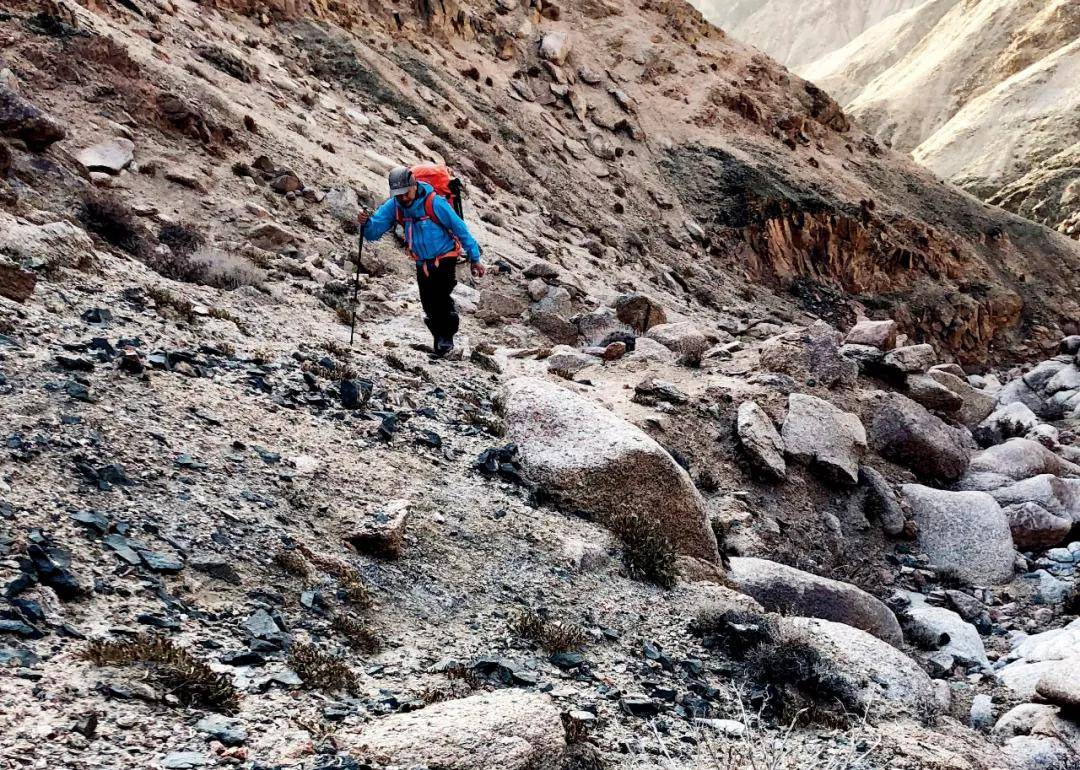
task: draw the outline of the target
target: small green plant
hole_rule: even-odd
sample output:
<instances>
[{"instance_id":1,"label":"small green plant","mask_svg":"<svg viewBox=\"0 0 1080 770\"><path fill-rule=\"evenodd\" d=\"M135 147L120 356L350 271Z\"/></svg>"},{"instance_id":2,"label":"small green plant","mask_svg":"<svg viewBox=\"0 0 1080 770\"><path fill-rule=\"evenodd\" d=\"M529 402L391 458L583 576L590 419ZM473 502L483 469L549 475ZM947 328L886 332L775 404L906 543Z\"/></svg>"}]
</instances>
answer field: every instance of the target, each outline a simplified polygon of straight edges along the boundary
<instances>
[{"instance_id":1,"label":"small green plant","mask_svg":"<svg viewBox=\"0 0 1080 770\"><path fill-rule=\"evenodd\" d=\"M624 513L609 518L606 523L608 528L619 538L623 546L623 561L628 573L635 579L652 582L663 588L672 588L677 581L676 551L669 538L663 533L658 522L638 513Z\"/></svg>"},{"instance_id":2,"label":"small green plant","mask_svg":"<svg viewBox=\"0 0 1080 770\"><path fill-rule=\"evenodd\" d=\"M345 692L354 695L359 692L359 682L353 671L340 659L321 652L314 645L302 642L298 642L293 645L288 658L289 665L308 686L330 693Z\"/></svg>"},{"instance_id":3,"label":"small green plant","mask_svg":"<svg viewBox=\"0 0 1080 770\"><path fill-rule=\"evenodd\" d=\"M83 651L81 656L99 666L113 665L120 666L147 664L155 665L155 674L162 685L185 705L216 710L230 715L239 709L240 694L233 684L229 675L216 673L205 663L196 658L188 651L162 636L146 634L124 641L93 640Z\"/></svg>"},{"instance_id":4,"label":"small green plant","mask_svg":"<svg viewBox=\"0 0 1080 770\"><path fill-rule=\"evenodd\" d=\"M509 622L509 629L512 634L536 643L550 653L577 651L584 647L586 640L585 632L575 624L551 620L533 609L522 609Z\"/></svg>"}]
</instances>

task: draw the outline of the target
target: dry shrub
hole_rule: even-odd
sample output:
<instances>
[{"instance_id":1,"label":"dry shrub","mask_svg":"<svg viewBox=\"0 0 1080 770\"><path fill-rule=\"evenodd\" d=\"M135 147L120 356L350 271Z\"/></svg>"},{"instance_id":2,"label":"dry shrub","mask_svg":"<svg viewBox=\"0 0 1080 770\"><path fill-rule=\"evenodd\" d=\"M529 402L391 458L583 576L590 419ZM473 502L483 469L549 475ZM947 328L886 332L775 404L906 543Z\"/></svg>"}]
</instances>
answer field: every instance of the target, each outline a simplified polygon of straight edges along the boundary
<instances>
[{"instance_id":1,"label":"dry shrub","mask_svg":"<svg viewBox=\"0 0 1080 770\"><path fill-rule=\"evenodd\" d=\"M357 371L347 364L335 361L333 367L328 368L314 362L308 361L302 365L301 369L316 376L333 381L339 381L355 379L358 377Z\"/></svg>"},{"instance_id":2,"label":"dry shrub","mask_svg":"<svg viewBox=\"0 0 1080 770\"><path fill-rule=\"evenodd\" d=\"M333 339L320 342L320 347L329 354L340 359L346 359L351 356L352 352L351 348Z\"/></svg>"},{"instance_id":3,"label":"dry shrub","mask_svg":"<svg viewBox=\"0 0 1080 770\"><path fill-rule=\"evenodd\" d=\"M604 524L619 538L623 546L623 563L632 578L651 582L663 588L672 588L677 580L676 551L670 540L663 532L658 522L637 513L626 513L610 516Z\"/></svg>"},{"instance_id":4,"label":"dry shrub","mask_svg":"<svg viewBox=\"0 0 1080 770\"><path fill-rule=\"evenodd\" d=\"M158 236L159 241L169 247L175 254L187 256L192 254L205 245L205 237L198 229L188 223L167 223L161 227Z\"/></svg>"},{"instance_id":5,"label":"dry shrub","mask_svg":"<svg viewBox=\"0 0 1080 770\"><path fill-rule=\"evenodd\" d=\"M132 640L116 641L96 640L89 643L82 653L82 657L100 666L111 665L123 666L141 664L154 664L156 677L168 691L186 705L217 710L230 715L239 709L240 693L234 686L229 675L216 673L208 665L194 657L190 652L160 635L140 635Z\"/></svg>"},{"instance_id":6,"label":"dry shrub","mask_svg":"<svg viewBox=\"0 0 1080 770\"><path fill-rule=\"evenodd\" d=\"M337 578L343 594L345 601L357 608L363 610L370 609L374 604L373 598L358 569L342 559L312 551L308 546L301 544L297 547L305 557L314 565L328 574Z\"/></svg>"},{"instance_id":7,"label":"dry shrub","mask_svg":"<svg viewBox=\"0 0 1080 770\"><path fill-rule=\"evenodd\" d=\"M147 297L153 301L160 315L164 315L163 311L170 309L183 320L192 324L195 320L194 305L189 301L179 297L166 289L158 287L153 287L146 290Z\"/></svg>"},{"instance_id":8,"label":"dry shrub","mask_svg":"<svg viewBox=\"0 0 1080 770\"><path fill-rule=\"evenodd\" d=\"M512 634L539 644L542 648L551 653L577 651L585 647L586 635L581 627L571 623L551 620L541 613L531 609L525 609L518 612L509 622L509 629Z\"/></svg>"},{"instance_id":9,"label":"dry shrub","mask_svg":"<svg viewBox=\"0 0 1080 770\"><path fill-rule=\"evenodd\" d=\"M769 705L777 717L787 722L793 722L805 716L807 720L845 728L851 724L853 714L859 710L859 692L850 679L835 669L812 644L796 635L782 636L775 641L761 645L749 658L748 675L750 679L766 687L770 695Z\"/></svg>"},{"instance_id":10,"label":"dry shrub","mask_svg":"<svg viewBox=\"0 0 1080 770\"><path fill-rule=\"evenodd\" d=\"M246 285L261 286L265 279L264 273L242 257L211 248L200 248L192 253L177 252L171 250L165 254L155 253L148 261L151 268L165 277L184 282L208 286L225 290L232 290Z\"/></svg>"},{"instance_id":11,"label":"dry shrub","mask_svg":"<svg viewBox=\"0 0 1080 770\"><path fill-rule=\"evenodd\" d=\"M867 761L878 748L881 740L867 731L867 715L841 734L832 734L824 741L814 734L796 730L797 725L795 720L772 730L768 729L762 708L755 712L747 708L745 697L738 687L731 685L730 692L738 710L736 718L743 726L742 736L718 740L705 729L698 732L697 739L700 755L694 766L709 770L866 770L880 765Z\"/></svg>"},{"instance_id":12,"label":"dry shrub","mask_svg":"<svg viewBox=\"0 0 1080 770\"><path fill-rule=\"evenodd\" d=\"M282 549L275 553L273 560L276 565L289 574L299 577L305 581L310 581L311 577L311 571L307 561L301 553L294 549Z\"/></svg>"},{"instance_id":13,"label":"dry shrub","mask_svg":"<svg viewBox=\"0 0 1080 770\"><path fill-rule=\"evenodd\" d=\"M351 669L340 659L321 652L312 644L296 642L290 651L288 661L289 667L293 669L308 686L316 688L328 693L332 693L345 691L354 696L359 692L359 681Z\"/></svg>"},{"instance_id":14,"label":"dry shrub","mask_svg":"<svg viewBox=\"0 0 1080 770\"><path fill-rule=\"evenodd\" d=\"M141 256L148 250L143 230L137 221L136 216L128 205L115 196L107 193L91 192L84 199L78 210L77 217L87 230L96 234L110 244L135 256Z\"/></svg>"},{"instance_id":15,"label":"dry shrub","mask_svg":"<svg viewBox=\"0 0 1080 770\"><path fill-rule=\"evenodd\" d=\"M350 647L365 654L371 654L377 652L381 646L381 641L365 619L352 614L338 614L333 617L331 624L333 630L339 634Z\"/></svg>"}]
</instances>

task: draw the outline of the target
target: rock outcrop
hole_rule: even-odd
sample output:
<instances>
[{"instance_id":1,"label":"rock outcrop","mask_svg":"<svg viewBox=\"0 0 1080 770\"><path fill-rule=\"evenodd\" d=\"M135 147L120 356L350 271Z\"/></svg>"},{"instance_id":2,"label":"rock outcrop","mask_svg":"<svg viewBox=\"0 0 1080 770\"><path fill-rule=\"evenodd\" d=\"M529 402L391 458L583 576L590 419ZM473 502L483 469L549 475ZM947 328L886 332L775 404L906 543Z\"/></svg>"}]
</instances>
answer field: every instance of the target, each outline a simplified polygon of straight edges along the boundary
<instances>
[{"instance_id":1,"label":"rock outcrop","mask_svg":"<svg viewBox=\"0 0 1080 770\"><path fill-rule=\"evenodd\" d=\"M353 750L396 765L421 765L449 770L558 770L566 747L563 725L558 711L546 695L513 689L507 689L432 705L418 711L387 716L369 725L357 735L346 736L345 743Z\"/></svg>"},{"instance_id":2,"label":"rock outcrop","mask_svg":"<svg viewBox=\"0 0 1080 770\"><path fill-rule=\"evenodd\" d=\"M919 529L919 544L935 565L951 570L964 579L977 583L998 584L1011 581L1014 569L1014 547L1007 517L998 504L990 495L978 492L950 492L908 483L901 488Z\"/></svg>"},{"instance_id":3,"label":"rock outcrop","mask_svg":"<svg viewBox=\"0 0 1080 770\"><path fill-rule=\"evenodd\" d=\"M776 562L750 557L731 557L727 577L735 587L757 600L766 610L822 619L845 624L865 631L894 646L899 646L903 640L901 628L893 612L878 599L853 585L817 576Z\"/></svg>"},{"instance_id":4,"label":"rock outcrop","mask_svg":"<svg viewBox=\"0 0 1080 770\"><path fill-rule=\"evenodd\" d=\"M719 562L716 543L700 496L687 474L662 447L640 430L595 403L551 382L519 377L505 384L502 396L507 437L518 445L526 474L548 492L602 518L635 513L656 521L681 553L712 563Z\"/></svg>"}]
</instances>

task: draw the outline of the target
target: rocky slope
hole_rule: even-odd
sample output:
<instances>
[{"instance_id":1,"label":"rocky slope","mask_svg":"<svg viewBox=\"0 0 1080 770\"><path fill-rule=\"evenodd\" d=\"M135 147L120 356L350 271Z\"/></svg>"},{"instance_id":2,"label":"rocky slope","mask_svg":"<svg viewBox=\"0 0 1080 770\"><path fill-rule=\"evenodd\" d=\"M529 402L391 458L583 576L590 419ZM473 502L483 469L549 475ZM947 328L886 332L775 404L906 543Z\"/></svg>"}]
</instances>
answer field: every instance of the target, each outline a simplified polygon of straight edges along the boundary
<instances>
[{"instance_id":1,"label":"rocky slope","mask_svg":"<svg viewBox=\"0 0 1080 770\"><path fill-rule=\"evenodd\" d=\"M1067 765L1077 752L1069 663L1075 614L1078 375L1076 324L1076 244L947 187L851 125L835 103L758 53L720 35L683 3L421 4L407 11L373 2L26 2L0 13L0 400L6 420L0 470L0 751L14 767L239 767L660 768L779 766L1022 768L1036 755ZM465 319L457 357L429 358L411 268L394 239L363 249L356 343L347 344L356 210L380 199L391 164L448 159L470 185L466 210L493 274L457 289Z\"/></svg>"}]
</instances>

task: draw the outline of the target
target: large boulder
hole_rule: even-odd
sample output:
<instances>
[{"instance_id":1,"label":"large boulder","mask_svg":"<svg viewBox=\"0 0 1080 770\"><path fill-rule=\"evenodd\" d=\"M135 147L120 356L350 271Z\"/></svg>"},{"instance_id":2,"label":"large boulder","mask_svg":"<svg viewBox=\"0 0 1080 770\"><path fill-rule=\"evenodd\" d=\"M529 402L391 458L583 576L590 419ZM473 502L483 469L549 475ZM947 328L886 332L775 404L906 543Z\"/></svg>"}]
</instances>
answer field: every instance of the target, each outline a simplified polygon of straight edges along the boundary
<instances>
[{"instance_id":1,"label":"large boulder","mask_svg":"<svg viewBox=\"0 0 1080 770\"><path fill-rule=\"evenodd\" d=\"M635 292L622 295L616 299L614 306L618 319L634 329L639 333L645 333L652 327L667 323L666 312L662 306L647 295Z\"/></svg>"},{"instance_id":2,"label":"large boulder","mask_svg":"<svg viewBox=\"0 0 1080 770\"><path fill-rule=\"evenodd\" d=\"M740 404L737 414L736 429L740 443L755 471L769 478L776 480L784 479L786 473L786 464L784 458L785 447L782 439L768 415L754 401L747 401Z\"/></svg>"},{"instance_id":3,"label":"large boulder","mask_svg":"<svg viewBox=\"0 0 1080 770\"><path fill-rule=\"evenodd\" d=\"M727 577L734 587L755 599L768 611L825 619L845 624L868 632L894 646L901 644L903 640L901 628L894 614L884 603L854 585L821 577L769 560L746 557L731 557Z\"/></svg>"},{"instance_id":4,"label":"large boulder","mask_svg":"<svg viewBox=\"0 0 1080 770\"><path fill-rule=\"evenodd\" d=\"M818 651L831 674L851 692L857 693L858 707L860 711L872 706L926 713L933 711L934 691L932 680L913 660L885 642L866 632L848 625L827 620L795 617L781 618L781 631L787 635L806 640Z\"/></svg>"},{"instance_id":5,"label":"large boulder","mask_svg":"<svg viewBox=\"0 0 1080 770\"><path fill-rule=\"evenodd\" d=\"M990 490L1018 481L1042 474L1066 477L1080 477L1080 466L1066 460L1038 442L1023 438L1013 438L1002 444L990 447L976 454L972 458L967 473L959 485L966 490Z\"/></svg>"},{"instance_id":6,"label":"large boulder","mask_svg":"<svg viewBox=\"0 0 1080 770\"><path fill-rule=\"evenodd\" d=\"M869 426L869 433L873 446L883 457L906 467L922 477L953 481L962 476L968 467L970 452L961 432L947 424L910 399L896 393L883 393L873 402Z\"/></svg>"},{"instance_id":7,"label":"large boulder","mask_svg":"<svg viewBox=\"0 0 1080 770\"><path fill-rule=\"evenodd\" d=\"M937 362L937 357L932 345L924 344L911 345L896 348L887 354L884 359L885 366L906 374L924 373Z\"/></svg>"},{"instance_id":8,"label":"large boulder","mask_svg":"<svg viewBox=\"0 0 1080 770\"><path fill-rule=\"evenodd\" d=\"M1021 550L1049 548L1059 544L1066 538L1073 526L1072 520L1056 515L1034 501L1003 506L1009 524L1015 546Z\"/></svg>"},{"instance_id":9,"label":"large boulder","mask_svg":"<svg viewBox=\"0 0 1080 770\"><path fill-rule=\"evenodd\" d=\"M1013 574L1015 554L1008 520L998 503L988 494L980 492L951 492L908 483L901 488L919 530L919 545L936 566L950 569L967 582L986 584L1001 584L1011 581Z\"/></svg>"},{"instance_id":10,"label":"large boulder","mask_svg":"<svg viewBox=\"0 0 1080 770\"><path fill-rule=\"evenodd\" d=\"M1080 618L1063 627L1027 636L1020 636L1014 643L1013 649L1008 653L1006 665L998 672L999 678L1017 697L1028 700L1035 696L1037 686L1043 675L1055 669L1056 664L1063 660L1080 657Z\"/></svg>"},{"instance_id":11,"label":"large boulder","mask_svg":"<svg viewBox=\"0 0 1080 770\"><path fill-rule=\"evenodd\" d=\"M1042 675L1036 685L1036 692L1046 700L1069 710L1080 709L1080 654L1074 657L1057 660Z\"/></svg>"},{"instance_id":12,"label":"large boulder","mask_svg":"<svg viewBox=\"0 0 1080 770\"><path fill-rule=\"evenodd\" d=\"M636 513L656 521L680 553L712 563L720 562L716 542L703 501L689 476L658 443L637 428L596 403L552 382L530 378L516 378L506 383L501 394L507 438L518 445L525 475L570 504L604 518Z\"/></svg>"},{"instance_id":13,"label":"large boulder","mask_svg":"<svg viewBox=\"0 0 1080 770\"><path fill-rule=\"evenodd\" d=\"M950 390L961 398L962 403L954 418L967 427L972 428L977 425L993 411L997 403L993 396L972 386L964 379L951 372L935 368L928 371L926 376Z\"/></svg>"},{"instance_id":14,"label":"large boulder","mask_svg":"<svg viewBox=\"0 0 1080 770\"><path fill-rule=\"evenodd\" d=\"M1048 474L1042 474L988 491L1003 506L1008 506L1026 503L1035 503L1051 513L1074 523L1080 523L1080 479L1064 479Z\"/></svg>"},{"instance_id":15,"label":"large boulder","mask_svg":"<svg viewBox=\"0 0 1080 770\"><path fill-rule=\"evenodd\" d=\"M951 656L958 662L965 666L989 670L990 665L982 639L977 629L952 610L928 604L922 594L908 593L911 603L905 612L909 636L918 639L938 639L943 642L936 650Z\"/></svg>"},{"instance_id":16,"label":"large boulder","mask_svg":"<svg viewBox=\"0 0 1080 770\"><path fill-rule=\"evenodd\" d=\"M6 136L22 140L31 151L42 151L55 142L66 138L66 130L57 122L43 113L39 109L6 85L0 85L0 135Z\"/></svg>"},{"instance_id":17,"label":"large boulder","mask_svg":"<svg viewBox=\"0 0 1080 770\"><path fill-rule=\"evenodd\" d=\"M572 50L572 41L567 32L558 31L545 34L540 43L540 57L560 66L566 62Z\"/></svg>"},{"instance_id":18,"label":"large boulder","mask_svg":"<svg viewBox=\"0 0 1080 770\"><path fill-rule=\"evenodd\" d=\"M1044 419L1056 419L1060 414L1060 408L1056 408L1050 404L1022 378L1017 378L1004 385L996 394L997 404L1002 405L1013 403L1022 403L1038 416Z\"/></svg>"},{"instance_id":19,"label":"large boulder","mask_svg":"<svg viewBox=\"0 0 1080 770\"><path fill-rule=\"evenodd\" d=\"M788 413L783 424L782 433L786 453L798 462L806 464L831 483L853 486L858 482L859 461L867 446L866 433L857 415L841 410L828 402L807 394L793 393L789 396Z\"/></svg>"},{"instance_id":20,"label":"large boulder","mask_svg":"<svg viewBox=\"0 0 1080 770\"><path fill-rule=\"evenodd\" d=\"M908 397L927 408L939 412L956 412L963 407L964 402L961 396L949 388L928 375L912 375L907 377L905 385Z\"/></svg>"},{"instance_id":21,"label":"large boulder","mask_svg":"<svg viewBox=\"0 0 1080 770\"><path fill-rule=\"evenodd\" d=\"M377 759L383 763L403 767L418 765L445 770L558 770L566 749L565 732L559 712L547 695L515 689L506 689L431 705L420 710L394 714L372 722L358 736L344 735L341 739L349 751Z\"/></svg>"},{"instance_id":22,"label":"large boulder","mask_svg":"<svg viewBox=\"0 0 1080 770\"><path fill-rule=\"evenodd\" d=\"M32 270L51 269L72 266L89 261L94 255L93 241L85 230L64 220L40 225L2 221L0 225L0 255L6 255Z\"/></svg>"},{"instance_id":23,"label":"large boulder","mask_svg":"<svg viewBox=\"0 0 1080 770\"><path fill-rule=\"evenodd\" d=\"M853 344L871 346L884 351L890 350L895 346L898 330L896 322L891 320L885 320L877 321L865 319L860 319L847 334L844 340L845 344Z\"/></svg>"},{"instance_id":24,"label":"large boulder","mask_svg":"<svg viewBox=\"0 0 1080 770\"><path fill-rule=\"evenodd\" d=\"M681 322L659 324L652 327L647 331L647 337L662 344L675 354L679 363L692 366L700 363L702 357L709 347L708 339L693 323Z\"/></svg>"}]
</instances>

